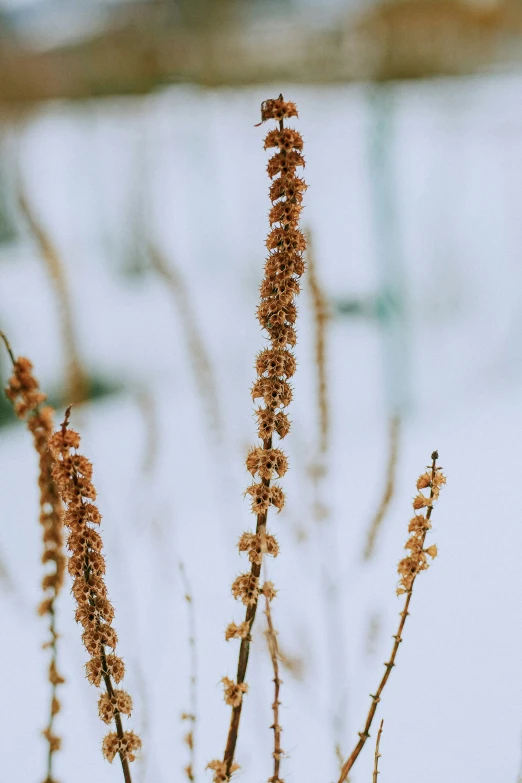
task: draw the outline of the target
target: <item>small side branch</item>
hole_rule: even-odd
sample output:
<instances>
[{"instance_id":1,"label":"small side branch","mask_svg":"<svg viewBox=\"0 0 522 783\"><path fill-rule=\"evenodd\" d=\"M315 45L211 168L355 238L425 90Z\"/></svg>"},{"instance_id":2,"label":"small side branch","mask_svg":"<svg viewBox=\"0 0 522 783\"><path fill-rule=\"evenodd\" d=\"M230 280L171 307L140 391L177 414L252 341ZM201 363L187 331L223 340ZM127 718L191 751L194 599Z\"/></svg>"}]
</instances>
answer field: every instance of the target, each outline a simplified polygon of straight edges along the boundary
<instances>
[{"instance_id":1,"label":"small side branch","mask_svg":"<svg viewBox=\"0 0 522 783\"><path fill-rule=\"evenodd\" d=\"M189 630L190 670L190 712L182 714L182 719L189 722L190 728L184 739L189 749L189 762L185 769L186 776L191 783L195 783L196 779L195 772L195 750L196 746L195 737L195 730L197 718L197 658L196 639L195 618L193 598L189 580L184 565L180 560L179 566L184 592L184 596L187 606Z\"/></svg>"},{"instance_id":2,"label":"small side branch","mask_svg":"<svg viewBox=\"0 0 522 783\"><path fill-rule=\"evenodd\" d=\"M377 783L378 779L379 772L378 767L378 762L381 755L379 752L381 738L383 727L384 720L382 718L378 732L376 743L374 760L374 764L373 779L372 783Z\"/></svg>"},{"instance_id":3,"label":"small side branch","mask_svg":"<svg viewBox=\"0 0 522 783\"><path fill-rule=\"evenodd\" d=\"M265 611L267 622L267 629L266 634L274 675L274 700L272 705L274 721L271 727L274 732L274 746L273 757L274 761L273 776L269 779L269 783L282 783L279 776L280 764L283 753L281 746L281 738L282 728L279 722L279 709L280 703L279 698L281 682L279 675L279 654L277 636L273 624L270 607L270 601L266 597Z\"/></svg>"}]
</instances>

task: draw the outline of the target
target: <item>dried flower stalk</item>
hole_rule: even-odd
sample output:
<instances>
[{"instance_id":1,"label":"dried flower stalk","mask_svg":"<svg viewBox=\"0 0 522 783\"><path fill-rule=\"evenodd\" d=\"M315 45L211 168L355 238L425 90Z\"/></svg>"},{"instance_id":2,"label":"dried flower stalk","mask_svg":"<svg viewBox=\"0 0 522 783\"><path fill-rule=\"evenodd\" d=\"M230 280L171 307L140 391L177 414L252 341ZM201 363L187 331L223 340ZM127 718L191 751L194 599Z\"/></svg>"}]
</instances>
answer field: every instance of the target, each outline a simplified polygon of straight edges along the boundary
<instances>
[{"instance_id":1,"label":"dried flower stalk","mask_svg":"<svg viewBox=\"0 0 522 783\"><path fill-rule=\"evenodd\" d=\"M319 282L310 231L307 230L307 265L308 279L311 293L315 328L315 356L317 372L317 397L319 412L319 452L323 455L327 452L330 426L330 416L327 383L327 365L326 346L327 324L331 316L327 298Z\"/></svg>"},{"instance_id":2,"label":"dried flower stalk","mask_svg":"<svg viewBox=\"0 0 522 783\"><path fill-rule=\"evenodd\" d=\"M274 734L274 749L273 753L274 765L274 769L273 776L269 779L268 783L284 783L279 776L280 764L284 752L281 747L281 736L282 728L279 722L279 708L280 704L279 697L281 682L279 675L279 653L277 635L274 629L269 600L265 597L265 612L267 620L267 628L266 635L273 669L274 675L274 700L272 706L274 719L272 727Z\"/></svg>"},{"instance_id":3,"label":"dried flower stalk","mask_svg":"<svg viewBox=\"0 0 522 783\"><path fill-rule=\"evenodd\" d=\"M34 446L39 458L39 487L40 523L43 529L43 546L42 563L46 565L47 570L42 580L43 599L38 608L39 615L48 617L49 640L44 644L44 648L51 648L51 657L48 674L51 690L48 723L42 732L48 743L46 783L57 783L53 777L54 755L60 748L62 739L55 733L54 723L56 715L60 712L60 703L57 696L58 687L65 682L58 669L58 635L56 627L56 600L64 582L65 564L66 560L63 543L63 508L53 476L54 459L48 447L48 440L53 431L53 408L45 404L46 395L41 392L30 361L23 356L16 359L4 334L0 333L13 363L13 372L6 389L6 395L13 405L17 417L25 422L33 437Z\"/></svg>"},{"instance_id":4,"label":"dried flower stalk","mask_svg":"<svg viewBox=\"0 0 522 783\"><path fill-rule=\"evenodd\" d=\"M393 416L390 421L389 438L388 461L386 472L386 481L384 491L378 509L370 524L363 558L368 561L374 553L376 540L389 507L394 493L397 461L398 457L400 426L400 416Z\"/></svg>"},{"instance_id":5,"label":"dried flower stalk","mask_svg":"<svg viewBox=\"0 0 522 783\"><path fill-rule=\"evenodd\" d=\"M190 783L195 783L196 779L195 772L195 731L197 719L197 659L196 638L195 619L193 597L188 577L183 562L179 561L179 568L184 588L187 608L189 628L190 668L190 712L182 714L182 720L188 722L190 726L189 732L185 735L184 740L189 750L189 762L185 769L185 773Z\"/></svg>"},{"instance_id":6,"label":"dried flower stalk","mask_svg":"<svg viewBox=\"0 0 522 783\"><path fill-rule=\"evenodd\" d=\"M95 503L96 491L92 483L92 463L79 453L80 435L69 427L70 406L60 429L50 437L49 446L55 458L53 474L66 509L64 523L68 530L67 546L69 550L68 571L73 580L72 590L77 606L75 618L83 627L82 641L91 658L86 665L87 679L98 688L104 682L106 690L101 694L98 704L99 716L107 724L115 723L116 732L110 732L103 740L102 751L105 758L110 762L119 754L125 783L131 783L129 764L141 746L141 739L132 731L123 731L121 715L131 716L132 698L126 691L115 687L124 677L124 662L114 653L117 643L117 635L112 625L114 609L108 597L104 577L106 568L102 551L103 545L102 538L95 528L101 521L101 515Z\"/></svg>"},{"instance_id":7,"label":"dried flower stalk","mask_svg":"<svg viewBox=\"0 0 522 783\"><path fill-rule=\"evenodd\" d=\"M178 312L185 332L190 359L193 367L196 384L206 412L209 429L221 439L223 426L216 380L214 370L204 341L199 329L195 312L192 306L187 286L181 274L180 270L167 261L161 252L150 244L148 250L152 265L170 291L175 308Z\"/></svg>"},{"instance_id":8,"label":"dried flower stalk","mask_svg":"<svg viewBox=\"0 0 522 783\"><path fill-rule=\"evenodd\" d=\"M267 533L267 513L271 504L280 511L284 504L284 494L280 487L271 483L274 478L283 476L289 467L285 453L273 446L274 432L282 439L290 430L290 422L283 410L291 402L292 390L288 380L296 370L296 359L288 347L296 344L295 324L297 315L294 299L300 289L299 280L305 269L303 255L307 241L298 226L306 183L294 174L297 167L304 166L302 137L297 131L284 127L284 118L297 117L296 105L280 97L265 101L261 108L261 122L275 119L279 126L266 135L264 148L278 150L269 160L267 171L272 181L269 192L272 205L269 215L271 230L265 243L269 252L265 266L265 276L260 287L260 303L257 309L257 318L268 334L270 345L259 353L256 360L257 379L252 387L252 399L263 399L264 405L256 410L258 433L261 443L249 452L246 461L247 470L260 480L246 489L257 521L255 533L244 533L240 540L238 549L248 553L252 569L237 578L232 585L232 594L246 606L245 621L237 625L231 622L226 631L226 639L240 638L236 683L225 677L225 701L233 708L223 760L214 760L208 765L214 774L214 783L227 782L237 767L234 758L244 694L248 691L245 679L247 670L252 630L260 594L270 601L277 594L271 581L260 586L261 569L264 553L277 555L278 547L275 538Z\"/></svg>"},{"instance_id":9,"label":"dried flower stalk","mask_svg":"<svg viewBox=\"0 0 522 783\"><path fill-rule=\"evenodd\" d=\"M363 731L359 733L359 739L350 756L343 766L338 783L342 783L347 779L348 775L369 737L369 732L384 688L389 678L402 638L402 634L408 613L414 583L419 573L428 568L427 554L434 559L437 554L436 544L426 548L424 546L427 533L431 526L430 520L434 502L438 499L441 487L445 484L446 480L437 464L438 452L434 451L432 455L432 463L429 471L421 475L417 482L418 493L413 502L413 507L416 512L426 509L425 515L416 513L409 523L410 537L404 547L411 553L399 562L398 571L400 578L397 594L405 594L406 598L400 617L400 621L389 661L385 665L386 669L375 694L372 694L372 700ZM429 497L423 494L422 489L430 489Z\"/></svg>"},{"instance_id":10,"label":"dried flower stalk","mask_svg":"<svg viewBox=\"0 0 522 783\"><path fill-rule=\"evenodd\" d=\"M54 287L56 296L66 360L66 378L67 398L75 403L85 400L89 390L89 381L80 359L78 344L72 311L71 300L63 264L58 251L47 233L37 218L22 189L19 194L18 202L20 209L23 214L36 241L45 264L46 271Z\"/></svg>"},{"instance_id":11,"label":"dried flower stalk","mask_svg":"<svg viewBox=\"0 0 522 783\"><path fill-rule=\"evenodd\" d=\"M382 719L380 725L378 732L376 743L374 760L374 764L373 779L372 783L377 783L379 774L378 763L381 756L379 752L381 738L383 727L384 719Z\"/></svg>"}]
</instances>

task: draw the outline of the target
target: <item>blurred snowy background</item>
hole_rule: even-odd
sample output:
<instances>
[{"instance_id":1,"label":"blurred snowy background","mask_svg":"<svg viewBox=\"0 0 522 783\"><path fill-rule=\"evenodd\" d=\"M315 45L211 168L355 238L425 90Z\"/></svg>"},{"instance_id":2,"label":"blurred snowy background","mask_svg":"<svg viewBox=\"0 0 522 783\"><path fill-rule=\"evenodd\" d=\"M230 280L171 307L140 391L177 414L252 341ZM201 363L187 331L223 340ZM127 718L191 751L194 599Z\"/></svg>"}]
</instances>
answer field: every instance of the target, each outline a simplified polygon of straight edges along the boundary
<instances>
[{"instance_id":1,"label":"blurred snowy background","mask_svg":"<svg viewBox=\"0 0 522 783\"><path fill-rule=\"evenodd\" d=\"M417 476L436 447L449 480L432 517L439 558L418 580L398 659L377 714L383 718L381 781L516 783L520 764L522 727L522 541L517 484L522 468L522 78L516 67L460 69L456 58L440 78L404 80L337 78L291 79L292 63L278 82L242 85L240 77L159 85L77 101L66 80L49 102L34 96L13 101L8 74L0 77L0 326L9 336L15 353L29 356L60 417L70 397L71 349L84 374L83 397L72 413L95 471L120 652L127 663L126 683L136 702L132 723L144 738L143 756L132 768L137 783L179 783L188 757L180 714L189 710L189 625L179 564L182 560L192 587L197 649L197 783L211 779L205 763L222 755L229 716L219 679L234 675L238 647L224 640L224 627L244 614L230 594L230 583L247 565L235 547L240 533L255 524L242 493L250 482L243 459L255 436L250 395L255 354L264 344L255 316L269 206L258 105L280 91L300 107L298 126L305 139L307 193L304 223L313 236L317 271L329 303L328 372L331 435L320 499L329 512L322 522L314 518L315 491L310 477L319 444L313 311L306 279L299 305L298 369L290 414L294 426L284 445L290 455L286 508L270 521L282 551L266 570L280 591L272 609L284 658L282 695L284 780L330 783L338 778L337 742L346 756L354 746L388 656L402 603L394 594ZM3 643L0 670L0 783L38 783L44 778L47 701L45 622L36 617L41 575L36 461L29 435L2 401L0 408L0 613ZM64 739L55 770L61 783L119 782L122 770L103 761L99 747L105 730L97 715L97 692L83 677L84 652L67 588L60 597L61 666L67 679L57 729ZM238 749L239 780L266 781L271 773L272 676L261 611L257 619ZM6 3L1 51L34 52L50 29L41 19L68 19L63 5L42 0L35 6ZM367 532L385 486L390 419L401 416L395 491L371 561L362 560ZM183 305L187 302L211 363L219 425L211 429L194 373ZM276 12L312 31L324 6L250 3L255 25L273 24ZM30 218L53 244L62 265L70 306L70 334L64 333L63 310ZM377 725L351 777L352 783L370 782ZM151 262L151 250L178 280L177 294ZM328 6L329 31L340 29L342 2ZM500 4L465 5L470 14L498 13ZM82 39L82 25L62 24L67 40ZM2 385L9 375L7 356L0 354ZM45 70L30 89L45 91ZM509 60L519 57L515 38L510 39ZM436 10L435 0L413 5Z\"/></svg>"}]
</instances>

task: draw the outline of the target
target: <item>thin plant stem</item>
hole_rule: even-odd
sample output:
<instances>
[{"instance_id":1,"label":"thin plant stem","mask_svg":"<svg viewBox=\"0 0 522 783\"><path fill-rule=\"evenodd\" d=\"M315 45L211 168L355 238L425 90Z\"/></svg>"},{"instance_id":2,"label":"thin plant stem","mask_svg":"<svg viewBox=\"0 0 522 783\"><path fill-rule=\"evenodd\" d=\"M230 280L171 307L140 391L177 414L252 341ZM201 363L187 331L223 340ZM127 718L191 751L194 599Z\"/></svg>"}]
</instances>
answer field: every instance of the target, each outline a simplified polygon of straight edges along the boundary
<instances>
[{"instance_id":1,"label":"thin plant stem","mask_svg":"<svg viewBox=\"0 0 522 783\"><path fill-rule=\"evenodd\" d=\"M389 437L388 460L386 471L386 481L382 497L378 508L369 526L366 544L363 556L363 560L370 560L375 550L375 546L378 535L394 494L397 462L398 456L400 428L401 421L399 416L393 416L390 421L389 430Z\"/></svg>"},{"instance_id":2,"label":"thin plant stem","mask_svg":"<svg viewBox=\"0 0 522 783\"><path fill-rule=\"evenodd\" d=\"M8 352L13 366L15 365L16 360L13 352L7 337L4 332L0 331L0 337L3 341Z\"/></svg>"},{"instance_id":3,"label":"thin plant stem","mask_svg":"<svg viewBox=\"0 0 522 783\"><path fill-rule=\"evenodd\" d=\"M378 779L379 772L378 767L379 759L381 755L379 752L381 738L383 727L384 719L382 719L380 725L378 732L376 743L374 760L374 764L373 779L372 783L377 783Z\"/></svg>"},{"instance_id":4,"label":"thin plant stem","mask_svg":"<svg viewBox=\"0 0 522 783\"><path fill-rule=\"evenodd\" d=\"M308 228L307 233L307 265L308 279L311 293L315 328L314 336L315 344L315 356L317 375L317 397L319 413L319 452L323 455L327 452L328 448L330 425L330 412L328 396L326 342L327 326L330 315L327 299L318 278L311 233Z\"/></svg>"},{"instance_id":5,"label":"thin plant stem","mask_svg":"<svg viewBox=\"0 0 522 783\"><path fill-rule=\"evenodd\" d=\"M169 289L175 308L178 312L185 332L189 356L193 367L195 382L204 406L210 431L221 441L223 437L222 415L214 369L204 340L199 328L195 311L192 305L187 286L179 269L166 259L162 253L153 245L148 245L148 252L152 266Z\"/></svg>"},{"instance_id":6,"label":"thin plant stem","mask_svg":"<svg viewBox=\"0 0 522 783\"><path fill-rule=\"evenodd\" d=\"M33 209L20 184L18 200L18 205L26 220L33 236L36 241L49 278L54 287L66 359L66 369L67 397L73 402L81 402L87 398L89 384L87 376L81 362L74 320L71 299L63 263L59 253L52 240L39 221Z\"/></svg>"},{"instance_id":7,"label":"thin plant stem","mask_svg":"<svg viewBox=\"0 0 522 783\"><path fill-rule=\"evenodd\" d=\"M196 743L195 732L197 717L197 674L198 666L196 640L195 616L193 598L190 582L183 562L179 561L179 568L185 593L185 599L187 607L189 630L190 670L190 712L183 714L182 719L190 721L191 727L186 739L190 754L189 759L189 764L185 769L188 780L192 783L196 782L195 767Z\"/></svg>"},{"instance_id":8,"label":"thin plant stem","mask_svg":"<svg viewBox=\"0 0 522 783\"><path fill-rule=\"evenodd\" d=\"M272 705L274 722L271 727L274 732L274 749L273 753L274 765L274 770L273 777L269 779L269 783L281 783L279 775L280 764L283 753L281 746L281 736L282 728L279 722L279 709L280 703L279 698L281 682L279 675L279 653L277 635L274 628L270 607L270 601L266 597L265 611L267 622L267 630L266 634L274 675L274 700Z\"/></svg>"}]
</instances>

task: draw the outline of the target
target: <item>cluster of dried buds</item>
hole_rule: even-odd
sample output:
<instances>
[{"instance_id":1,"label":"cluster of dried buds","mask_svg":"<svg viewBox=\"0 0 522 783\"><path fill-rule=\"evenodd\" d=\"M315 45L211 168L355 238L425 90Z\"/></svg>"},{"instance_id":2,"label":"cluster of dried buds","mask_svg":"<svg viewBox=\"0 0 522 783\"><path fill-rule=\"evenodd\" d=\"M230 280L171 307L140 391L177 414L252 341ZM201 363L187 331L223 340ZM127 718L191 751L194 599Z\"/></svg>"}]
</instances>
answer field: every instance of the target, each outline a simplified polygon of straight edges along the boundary
<instances>
[{"instance_id":1,"label":"cluster of dried buds","mask_svg":"<svg viewBox=\"0 0 522 783\"><path fill-rule=\"evenodd\" d=\"M123 679L125 669L123 660L115 654L117 635L112 625L114 610L108 597L104 577L106 567L102 551L103 545L102 538L96 528L101 523L101 516L95 503L96 491L92 483L92 465L88 459L79 453L80 435L68 427L69 410L61 428L50 437L49 445L55 459L53 474L66 508L64 523L68 530L67 547L69 551L68 570L73 580L72 592L77 604L75 619L83 628L82 642L91 657L86 666L87 679L99 688L103 679L106 689L101 695L98 702L99 716L106 724L116 723L116 732L111 732L104 738L102 748L105 758L111 762L118 754L124 766L135 759L135 755L141 746L141 739L132 731L122 731L121 715L131 716L132 700L127 691L113 687Z\"/></svg>"},{"instance_id":2,"label":"cluster of dried buds","mask_svg":"<svg viewBox=\"0 0 522 783\"><path fill-rule=\"evenodd\" d=\"M416 513L409 523L409 529L410 537L406 543L405 548L409 551L409 555L400 561L398 567L400 582L397 591L398 595L411 592L415 578L422 571L429 567L427 555L434 559L437 555L437 548L435 544L425 548L426 535L431 526L430 519L434 502L438 499L441 487L446 483L446 479L442 473L442 468L435 466L435 460L431 470L422 474L417 481L418 494L413 501L413 507ZM422 490L429 490L429 495L423 494Z\"/></svg>"}]
</instances>

